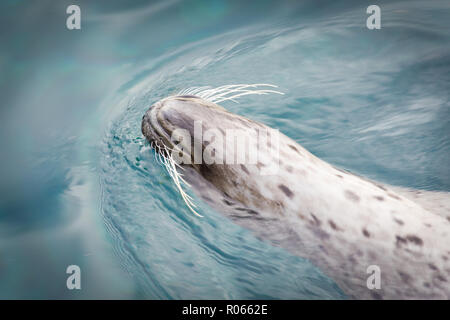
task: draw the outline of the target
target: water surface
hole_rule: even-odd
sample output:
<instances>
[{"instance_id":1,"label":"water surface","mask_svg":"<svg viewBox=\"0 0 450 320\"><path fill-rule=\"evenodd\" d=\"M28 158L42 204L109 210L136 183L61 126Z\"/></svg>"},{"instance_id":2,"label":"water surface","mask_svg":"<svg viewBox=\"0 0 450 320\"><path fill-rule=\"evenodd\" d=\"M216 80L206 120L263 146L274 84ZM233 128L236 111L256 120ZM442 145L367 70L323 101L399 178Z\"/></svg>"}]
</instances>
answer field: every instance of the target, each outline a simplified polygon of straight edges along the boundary
<instances>
[{"instance_id":1,"label":"water surface","mask_svg":"<svg viewBox=\"0 0 450 320\"><path fill-rule=\"evenodd\" d=\"M154 160L153 154L140 132L141 117L151 104L186 87L243 83L275 83L286 95L252 96L241 98L239 105L227 101L222 105L232 111L277 128L316 155L335 165L388 184L431 190L450 191L450 40L450 4L446 1L381 1L382 29L370 31L365 26L367 2L294 1L167 1L161 2L79 1L82 12L82 31L69 31L65 27L67 1L5 1L1 6L0 90L2 99L0 118L0 298L82 298L219 299L226 298L337 299L346 297L335 284L308 261L262 241L197 200L203 218L194 217L183 203L168 175ZM71 264L80 265L82 272L82 291L69 291L66 287L66 267Z\"/></svg>"}]
</instances>

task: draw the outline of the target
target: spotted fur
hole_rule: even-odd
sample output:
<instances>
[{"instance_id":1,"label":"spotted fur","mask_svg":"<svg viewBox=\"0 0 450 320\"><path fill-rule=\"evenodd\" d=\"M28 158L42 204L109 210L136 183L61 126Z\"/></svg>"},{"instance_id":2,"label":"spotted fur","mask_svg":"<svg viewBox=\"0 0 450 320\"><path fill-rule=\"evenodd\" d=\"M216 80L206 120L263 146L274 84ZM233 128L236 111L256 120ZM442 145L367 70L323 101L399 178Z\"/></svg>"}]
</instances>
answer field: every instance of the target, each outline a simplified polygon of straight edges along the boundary
<instances>
[{"instance_id":1,"label":"spotted fur","mask_svg":"<svg viewBox=\"0 0 450 320\"><path fill-rule=\"evenodd\" d=\"M316 157L287 136L280 134L280 166L276 175L261 175L259 170L272 160L273 154L263 154L265 161L252 165L204 164L184 166L184 177L194 191L209 204L239 224L252 230L257 237L268 240L298 255L309 259L333 279L351 297L359 299L450 299L450 199L448 193L435 193L407 190L382 185L334 167ZM171 149L170 134L175 128L184 128L192 133L194 120L203 120L205 130L212 128L252 130L265 125L231 113L211 102L198 97L186 96L193 94L189 91L182 97L172 97L159 102L148 110L143 119L142 131L147 138ZM366 283L368 276L366 270L369 265L378 265L381 270L381 289L368 289Z\"/></svg>"}]
</instances>

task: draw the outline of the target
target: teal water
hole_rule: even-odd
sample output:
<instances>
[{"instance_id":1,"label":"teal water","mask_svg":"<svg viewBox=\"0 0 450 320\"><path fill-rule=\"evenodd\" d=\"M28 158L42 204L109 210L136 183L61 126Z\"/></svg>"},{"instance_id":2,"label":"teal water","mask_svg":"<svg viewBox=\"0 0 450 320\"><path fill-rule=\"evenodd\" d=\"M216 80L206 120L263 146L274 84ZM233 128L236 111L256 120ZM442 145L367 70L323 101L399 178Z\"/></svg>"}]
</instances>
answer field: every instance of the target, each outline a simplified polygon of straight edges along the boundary
<instances>
[{"instance_id":1,"label":"teal water","mask_svg":"<svg viewBox=\"0 0 450 320\"><path fill-rule=\"evenodd\" d=\"M164 2L78 1L82 11L82 30L69 32L65 26L67 1L4 1L0 6L0 90L2 101L0 114L0 298L111 298L190 299L225 298L338 299L346 297L331 279L307 261L262 241L197 200L203 218L195 217L185 206L165 170L154 161L153 153L140 134L140 121L145 110L154 102L187 87L244 83L275 83L286 95L252 96L241 99L239 104L224 102L223 107L277 128L326 161L381 182L420 189L450 191L450 2L444 1L379 1L382 12L382 29L372 31L365 28L367 1L348 1L341 3L330 1L168 1ZM82 271L82 290L66 289L66 266L78 264Z\"/></svg>"}]
</instances>

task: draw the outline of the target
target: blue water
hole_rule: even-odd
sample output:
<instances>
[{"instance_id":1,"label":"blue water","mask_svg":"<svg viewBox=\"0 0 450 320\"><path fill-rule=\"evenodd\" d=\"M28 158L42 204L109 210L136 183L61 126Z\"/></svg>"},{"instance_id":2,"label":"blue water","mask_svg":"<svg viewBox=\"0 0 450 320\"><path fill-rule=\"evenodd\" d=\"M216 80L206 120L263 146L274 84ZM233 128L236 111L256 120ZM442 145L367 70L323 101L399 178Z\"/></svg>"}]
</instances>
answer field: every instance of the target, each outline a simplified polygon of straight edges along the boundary
<instances>
[{"instance_id":1,"label":"blue water","mask_svg":"<svg viewBox=\"0 0 450 320\"><path fill-rule=\"evenodd\" d=\"M69 32L65 26L67 1L2 1L0 12L0 151L0 298L111 298L190 299L223 298L339 299L346 297L334 283L309 262L262 241L197 200L203 218L195 217L185 206L166 172L154 161L153 154L140 133L140 121L145 110L154 102L187 87L244 83L275 83L285 95L254 96L244 97L239 104L224 102L223 107L279 129L324 160L370 178L390 184L423 189L450 191L450 3L446 1L378 1L382 11L382 29L370 31L365 26L367 1L252 1L167 1L161 2L127 1L77 1L82 11L82 30ZM78 264L82 271L82 290L66 289L66 266Z\"/></svg>"}]
</instances>

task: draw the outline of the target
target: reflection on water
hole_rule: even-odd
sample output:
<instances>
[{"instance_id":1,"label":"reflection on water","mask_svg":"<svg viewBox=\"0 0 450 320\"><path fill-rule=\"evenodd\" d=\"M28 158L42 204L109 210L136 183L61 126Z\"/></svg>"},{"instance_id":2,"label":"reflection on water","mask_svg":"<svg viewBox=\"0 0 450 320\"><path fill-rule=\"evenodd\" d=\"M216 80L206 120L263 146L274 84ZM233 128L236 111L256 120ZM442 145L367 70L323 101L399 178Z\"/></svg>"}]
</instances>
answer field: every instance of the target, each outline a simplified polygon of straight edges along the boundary
<instances>
[{"instance_id":1,"label":"reflection on water","mask_svg":"<svg viewBox=\"0 0 450 320\"><path fill-rule=\"evenodd\" d=\"M335 284L307 261L257 239L199 201L203 219L196 218L186 209L165 171L154 161L152 153L140 134L140 121L145 110L154 102L185 87L239 83L275 83L286 94L242 99L240 104L224 103L226 108L279 129L328 162L386 183L424 189L450 191L450 103L449 6L446 1L408 2L382 1L382 30L372 31L365 29L366 4L356 1L344 4L322 1L284 2L194 1L134 2L133 6L120 1L79 1L82 12L82 31L68 31L65 27L67 1L30 3L6 0L1 6L0 90L3 103L0 109L0 147L2 151L0 172L0 298L344 298ZM78 264L82 271L82 291L69 291L66 287L66 266Z\"/></svg>"}]
</instances>

